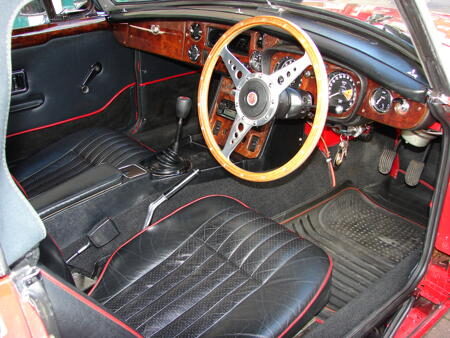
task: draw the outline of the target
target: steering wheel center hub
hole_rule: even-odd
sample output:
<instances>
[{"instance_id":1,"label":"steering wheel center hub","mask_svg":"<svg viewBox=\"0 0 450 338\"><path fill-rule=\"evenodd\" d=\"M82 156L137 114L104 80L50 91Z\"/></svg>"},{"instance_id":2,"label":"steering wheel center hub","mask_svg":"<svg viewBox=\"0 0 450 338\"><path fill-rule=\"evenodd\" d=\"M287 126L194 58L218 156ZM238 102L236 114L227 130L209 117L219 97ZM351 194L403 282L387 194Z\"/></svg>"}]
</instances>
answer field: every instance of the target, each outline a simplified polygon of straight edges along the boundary
<instances>
[{"instance_id":1,"label":"steering wheel center hub","mask_svg":"<svg viewBox=\"0 0 450 338\"><path fill-rule=\"evenodd\" d=\"M272 96L269 83L262 73L254 73L249 75L240 88L237 88L236 97L236 109L240 110L240 112L249 123L255 126L260 126L266 123L274 116L278 103L278 98Z\"/></svg>"},{"instance_id":2,"label":"steering wheel center hub","mask_svg":"<svg viewBox=\"0 0 450 338\"><path fill-rule=\"evenodd\" d=\"M247 95L246 100L248 105L253 107L254 106L257 104L258 100L258 94L256 92L252 91L250 91Z\"/></svg>"}]
</instances>

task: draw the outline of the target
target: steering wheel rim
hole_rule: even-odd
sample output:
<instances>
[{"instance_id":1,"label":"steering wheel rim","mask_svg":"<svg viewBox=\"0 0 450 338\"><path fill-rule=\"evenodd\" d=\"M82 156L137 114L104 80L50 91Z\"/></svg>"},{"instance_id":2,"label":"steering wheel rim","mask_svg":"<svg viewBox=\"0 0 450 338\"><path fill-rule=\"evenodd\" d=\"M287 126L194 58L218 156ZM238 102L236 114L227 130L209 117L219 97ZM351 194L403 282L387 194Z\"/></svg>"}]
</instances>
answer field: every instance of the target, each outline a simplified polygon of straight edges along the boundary
<instances>
[{"instance_id":1,"label":"steering wheel rim","mask_svg":"<svg viewBox=\"0 0 450 338\"><path fill-rule=\"evenodd\" d=\"M309 157L317 146L324 128L327 116L328 106L328 79L326 69L321 54L311 38L298 26L283 18L268 16L259 16L246 19L236 24L226 31L213 47L205 63L201 74L198 93L198 111L199 121L202 133L209 150L222 167L232 174L242 179L255 182L267 182L279 179L291 173L300 167ZM298 60L308 57L313 68L315 76L317 89L316 100L316 110L311 130L305 141L296 154L287 162L278 168L264 172L251 172L237 166L224 154L214 138L209 120L208 95L211 79L216 65L220 56L230 42L241 33L257 26L275 26L288 32L298 41L305 51L305 55Z\"/></svg>"}]
</instances>

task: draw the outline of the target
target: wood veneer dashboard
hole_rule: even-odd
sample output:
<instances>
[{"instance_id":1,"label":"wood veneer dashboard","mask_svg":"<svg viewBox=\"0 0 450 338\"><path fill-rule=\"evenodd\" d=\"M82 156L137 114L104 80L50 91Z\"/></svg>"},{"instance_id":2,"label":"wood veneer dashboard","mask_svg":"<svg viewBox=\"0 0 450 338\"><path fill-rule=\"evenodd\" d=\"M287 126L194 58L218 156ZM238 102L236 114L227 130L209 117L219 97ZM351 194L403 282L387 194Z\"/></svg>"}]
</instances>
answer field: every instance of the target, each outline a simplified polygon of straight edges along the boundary
<instances>
[{"instance_id":1,"label":"wood veneer dashboard","mask_svg":"<svg viewBox=\"0 0 450 338\"><path fill-rule=\"evenodd\" d=\"M210 33L228 30L229 26L220 24L195 21L136 21L138 22L113 24L113 31L118 41L126 46L200 66L204 64L212 47ZM412 129L421 125L428 115L428 110L425 104L412 101L404 98L393 90L382 91L383 87L374 81L359 74L355 71L326 59L325 63L331 81L332 74L343 74L346 79L352 83L352 90L337 89L345 93L352 102L344 111L330 111L329 116L332 121L344 123L356 115L400 129ZM271 72L287 58L299 58L302 53L283 41L276 37L256 31L245 32L245 46L235 54L242 62L248 65L252 54L256 51L265 52L269 51ZM217 142L222 146L225 141L233 120L218 115L219 104L223 99L234 101L231 91L232 84L230 79L224 78L217 96L213 103L210 122L213 131L219 121L221 125L215 134ZM270 130L270 124L261 128L253 130L235 150L240 154L250 158L257 157L262 149ZM308 91L314 95L316 91L314 75L310 68L302 74L301 81L296 85L301 89ZM375 107L378 99L373 96L384 94L392 103L381 111ZM218 71L226 73L225 67L220 61L216 67Z\"/></svg>"}]
</instances>

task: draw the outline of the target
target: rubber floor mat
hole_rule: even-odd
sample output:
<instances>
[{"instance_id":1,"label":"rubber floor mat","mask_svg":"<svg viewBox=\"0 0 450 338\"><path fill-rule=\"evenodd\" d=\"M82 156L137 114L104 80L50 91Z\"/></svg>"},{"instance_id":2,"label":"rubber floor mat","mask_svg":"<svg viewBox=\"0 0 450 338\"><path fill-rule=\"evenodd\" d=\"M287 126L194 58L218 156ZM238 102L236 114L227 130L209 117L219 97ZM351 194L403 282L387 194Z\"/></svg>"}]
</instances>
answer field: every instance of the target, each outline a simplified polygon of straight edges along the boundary
<instances>
[{"instance_id":1,"label":"rubber floor mat","mask_svg":"<svg viewBox=\"0 0 450 338\"><path fill-rule=\"evenodd\" d=\"M421 225L406 219L376 204L363 193L355 188L347 187L317 202L309 207L294 208L276 217L278 222L319 246L329 253L333 260L334 265L332 279L330 302L323 311L318 315L317 322L321 322L344 306L381 277L414 250L422 249L426 229Z\"/></svg>"}]
</instances>

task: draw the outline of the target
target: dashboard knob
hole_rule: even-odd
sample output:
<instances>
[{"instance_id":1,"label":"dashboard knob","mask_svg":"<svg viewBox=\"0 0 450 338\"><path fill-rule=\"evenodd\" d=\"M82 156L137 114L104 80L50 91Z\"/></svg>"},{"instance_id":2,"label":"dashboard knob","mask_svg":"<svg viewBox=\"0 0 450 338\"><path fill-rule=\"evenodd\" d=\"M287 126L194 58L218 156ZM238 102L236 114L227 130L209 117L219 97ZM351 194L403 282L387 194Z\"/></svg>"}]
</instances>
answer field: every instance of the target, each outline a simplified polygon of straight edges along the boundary
<instances>
[{"instance_id":1,"label":"dashboard knob","mask_svg":"<svg viewBox=\"0 0 450 338\"><path fill-rule=\"evenodd\" d=\"M409 111L410 105L407 100L400 98L395 100L394 101L394 108L395 112L401 115L403 115L405 114Z\"/></svg>"},{"instance_id":2,"label":"dashboard knob","mask_svg":"<svg viewBox=\"0 0 450 338\"><path fill-rule=\"evenodd\" d=\"M334 108L334 113L337 114L342 114L344 110L343 106L341 105L336 105Z\"/></svg>"}]
</instances>

